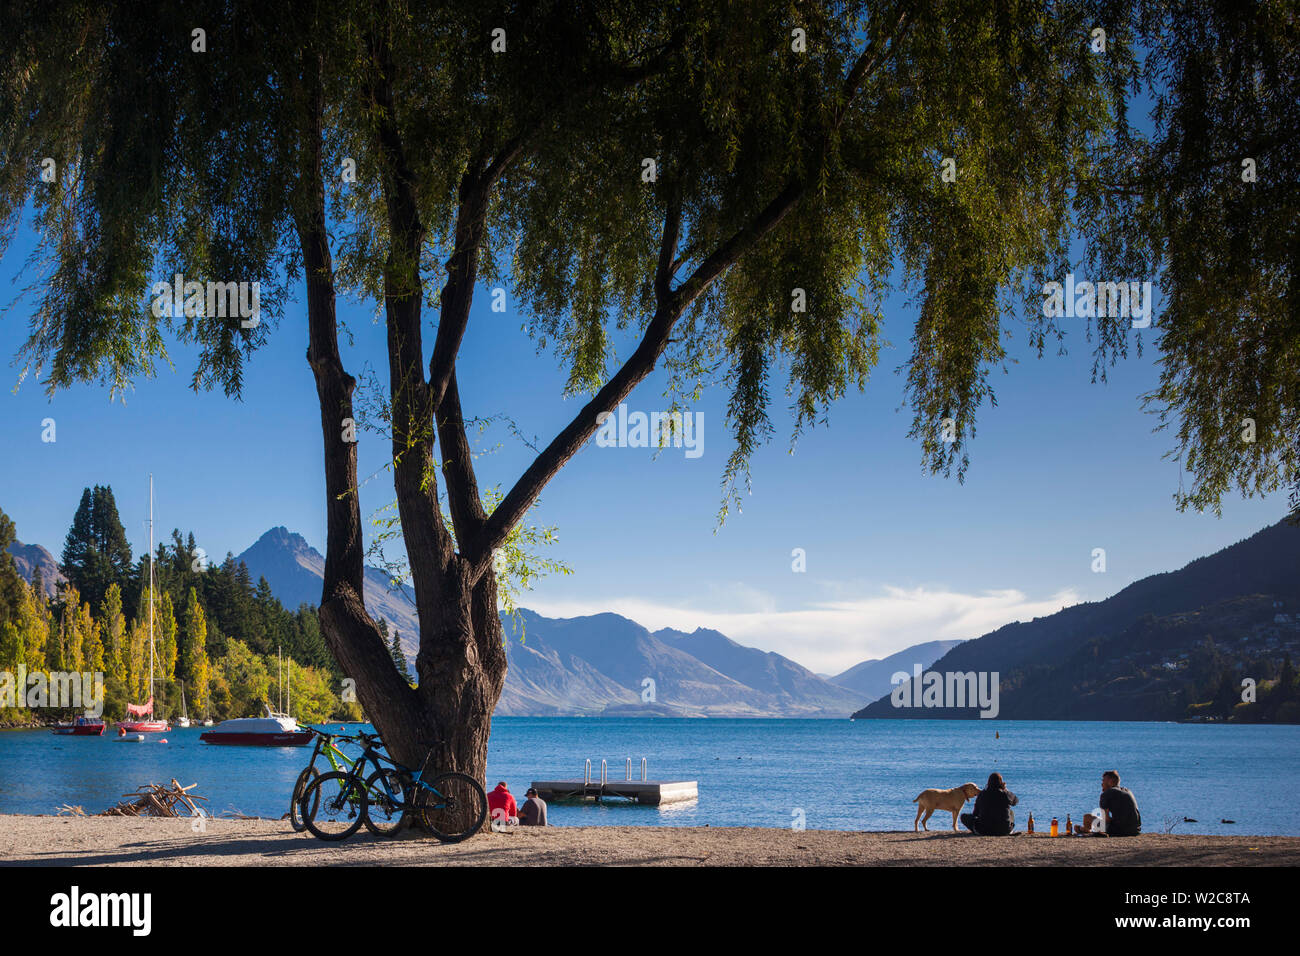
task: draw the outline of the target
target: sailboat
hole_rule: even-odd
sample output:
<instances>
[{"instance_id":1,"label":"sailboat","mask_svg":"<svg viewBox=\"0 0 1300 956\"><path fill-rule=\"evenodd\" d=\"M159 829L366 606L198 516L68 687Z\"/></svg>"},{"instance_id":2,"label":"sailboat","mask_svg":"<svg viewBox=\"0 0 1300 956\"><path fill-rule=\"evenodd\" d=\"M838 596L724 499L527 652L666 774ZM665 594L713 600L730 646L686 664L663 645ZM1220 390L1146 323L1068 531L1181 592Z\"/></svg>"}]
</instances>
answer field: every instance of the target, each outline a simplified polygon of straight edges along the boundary
<instances>
[{"instance_id":1,"label":"sailboat","mask_svg":"<svg viewBox=\"0 0 1300 956\"><path fill-rule=\"evenodd\" d=\"M182 707L183 713L181 718L177 719L176 725L183 728L187 728L191 726L191 720L188 718L184 690L184 683L182 680Z\"/></svg>"},{"instance_id":2,"label":"sailboat","mask_svg":"<svg viewBox=\"0 0 1300 956\"><path fill-rule=\"evenodd\" d=\"M118 722L120 736L125 733L134 734L165 732L170 729L166 720L154 719L154 608L153 603L154 585L153 526L153 477L151 473L150 479L149 534L149 620L150 642L150 673L149 698L144 704L138 705L128 703L126 707L127 713L126 719ZM132 720L131 717L151 718Z\"/></svg>"}]
</instances>

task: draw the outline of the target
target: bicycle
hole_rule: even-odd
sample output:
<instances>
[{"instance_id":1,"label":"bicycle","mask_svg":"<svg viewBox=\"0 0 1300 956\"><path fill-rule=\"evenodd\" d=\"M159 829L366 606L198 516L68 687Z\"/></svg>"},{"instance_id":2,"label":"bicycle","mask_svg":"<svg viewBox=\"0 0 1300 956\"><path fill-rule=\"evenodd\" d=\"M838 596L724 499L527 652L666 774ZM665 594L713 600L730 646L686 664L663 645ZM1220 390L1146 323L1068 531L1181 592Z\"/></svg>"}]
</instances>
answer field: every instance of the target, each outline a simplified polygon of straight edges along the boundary
<instances>
[{"instance_id":1,"label":"bicycle","mask_svg":"<svg viewBox=\"0 0 1300 956\"><path fill-rule=\"evenodd\" d=\"M383 743L377 738L360 732L356 739L364 750L346 772L336 770L316 776L299 798L299 810L306 828L321 840L340 841L354 834L364 822L376 835L394 836L413 817L443 842L461 842L482 828L487 816L487 798L482 786L469 775L457 772L441 772L428 781L423 778L432 749L416 772L377 750ZM375 764L374 772L362 779L367 762ZM338 783L337 795L329 786Z\"/></svg>"},{"instance_id":2,"label":"bicycle","mask_svg":"<svg viewBox=\"0 0 1300 956\"><path fill-rule=\"evenodd\" d=\"M301 832L307 828L300 813L300 801L310 783L321 775L314 765L318 757L323 754L334 771L342 772L341 764L351 767L356 762L350 759L337 746L336 742L355 743L355 738L308 728L317 735L314 748L309 762L297 779L291 796L290 807L290 823L295 832Z\"/></svg>"}]
</instances>

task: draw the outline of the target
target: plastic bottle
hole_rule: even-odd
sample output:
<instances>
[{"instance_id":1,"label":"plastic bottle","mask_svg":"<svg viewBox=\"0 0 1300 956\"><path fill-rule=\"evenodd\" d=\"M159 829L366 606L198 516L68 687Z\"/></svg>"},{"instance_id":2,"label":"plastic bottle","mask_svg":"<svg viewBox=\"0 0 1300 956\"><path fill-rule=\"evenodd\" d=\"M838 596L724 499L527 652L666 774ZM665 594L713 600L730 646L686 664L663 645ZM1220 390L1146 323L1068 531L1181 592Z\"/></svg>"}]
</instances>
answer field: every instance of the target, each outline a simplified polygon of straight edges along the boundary
<instances>
[{"instance_id":1,"label":"plastic bottle","mask_svg":"<svg viewBox=\"0 0 1300 956\"><path fill-rule=\"evenodd\" d=\"M1057 817L1053 817L1050 826L1050 837L1056 837L1059 835L1059 826Z\"/></svg>"}]
</instances>

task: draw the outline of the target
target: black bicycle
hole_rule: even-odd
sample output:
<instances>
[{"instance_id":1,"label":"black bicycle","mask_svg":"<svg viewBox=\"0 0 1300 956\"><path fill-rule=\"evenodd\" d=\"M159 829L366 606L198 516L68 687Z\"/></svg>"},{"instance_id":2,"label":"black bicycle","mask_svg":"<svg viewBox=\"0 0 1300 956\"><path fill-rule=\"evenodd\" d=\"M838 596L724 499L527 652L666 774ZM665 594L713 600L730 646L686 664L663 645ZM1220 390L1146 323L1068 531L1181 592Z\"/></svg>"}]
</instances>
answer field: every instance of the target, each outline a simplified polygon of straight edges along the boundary
<instances>
[{"instance_id":1,"label":"black bicycle","mask_svg":"<svg viewBox=\"0 0 1300 956\"><path fill-rule=\"evenodd\" d=\"M346 772L337 770L318 775L305 788L298 801L298 812L306 828L321 840L340 841L354 834L364 822L374 834L392 836L413 818L444 842L461 842L482 828L487 816L487 800L483 787L473 778L460 772L445 772L424 780L431 749L420 770L412 770L379 751L383 743L376 737L360 732L355 739L364 750ZM368 777L364 775L368 763L376 768Z\"/></svg>"},{"instance_id":2,"label":"black bicycle","mask_svg":"<svg viewBox=\"0 0 1300 956\"><path fill-rule=\"evenodd\" d=\"M355 761L347 757L338 745L354 743L356 739L349 736L333 734L308 727L316 734L315 744L309 763L302 771L297 779L291 796L289 813L291 825L295 831L300 832L307 827L300 812L300 804L302 797L312 782L321 775L314 765L319 756L324 755L333 770L341 772L343 766L352 766ZM319 789L315 797L319 799Z\"/></svg>"}]
</instances>

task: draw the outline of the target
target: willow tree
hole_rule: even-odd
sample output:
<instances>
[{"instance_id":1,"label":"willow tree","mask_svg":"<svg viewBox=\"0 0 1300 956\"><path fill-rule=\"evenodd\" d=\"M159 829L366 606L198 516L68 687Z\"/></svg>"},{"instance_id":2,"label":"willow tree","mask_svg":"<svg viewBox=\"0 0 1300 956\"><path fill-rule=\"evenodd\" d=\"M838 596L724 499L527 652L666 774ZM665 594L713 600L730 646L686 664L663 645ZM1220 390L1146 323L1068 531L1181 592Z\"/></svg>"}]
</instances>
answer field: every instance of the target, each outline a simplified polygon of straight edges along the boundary
<instances>
[{"instance_id":1,"label":"willow tree","mask_svg":"<svg viewBox=\"0 0 1300 956\"><path fill-rule=\"evenodd\" d=\"M1192 480L1175 496L1179 509L1218 510L1225 494L1264 495L1290 487L1292 521L1300 521L1300 256L1295 233L1300 217L1300 26L1294 4L1279 0L1257 0L1245 4L1214 0L1203 2L1151 3L1143 9L1134 29L1149 51L1141 73L1151 105L1151 134L1145 137L1125 123L1118 129L1106 188L1094 197L1096 218L1090 246L1094 267L1108 274L1157 275L1166 300L1158 322L1161 380L1145 403L1176 439L1173 449ZM1127 350L1123 330L1111 326L1097 340L1098 362L1112 361Z\"/></svg>"},{"instance_id":2,"label":"willow tree","mask_svg":"<svg viewBox=\"0 0 1300 956\"><path fill-rule=\"evenodd\" d=\"M546 486L653 369L665 370L674 402L721 378L735 445L723 469L727 506L746 486L751 452L772 433L771 391L783 387L794 410L794 434L821 421L836 398L865 384L879 354L884 296L900 283L920 305L905 377L926 465L964 470L966 444L1016 324L1040 347L1068 330L1044 314L1042 288L1068 271L1071 236L1096 238L1095 255L1120 268L1185 235L1152 229L1155 214L1112 217L1117 195L1161 207L1160 184L1140 166L1164 153L1128 126L1125 98L1147 70L1135 51L1179 28L1162 8L1077 0L1046 5L956 2L842 4L689 2L649 12L633 3L309 5L292 21L273 20L255 4L207 2L182 14L161 7L147 23L111 7L26 11L1 39L0 216L10 228L30 198L50 262L26 355L50 389L91 377L122 388L164 356L168 331L202 346L193 384L240 394L242 364L264 338L294 281L306 289L308 358L320 399L328 535L320 620L325 638L396 757L484 775L490 717L505 679L496 560ZM459 391L458 358L477 286L507 284L531 317L531 334L560 357L580 406L503 495L484 494L478 484ZM353 441L355 377L341 363L335 298L346 291L374 300L387 323L387 415L397 507L419 617L418 688L403 681L362 599L363 547ZM147 307L150 284L179 270L190 279L263 282L264 321L159 315ZM1101 356L1126 350L1131 332L1099 319ZM1175 341L1184 316L1167 309L1155 329ZM41 158L58 155L64 178L40 182ZM1284 29L1261 48L1289 49ZM636 343L619 357L613 343L626 335ZM1208 57L1187 69L1223 69ZM1160 89L1181 104L1177 82Z\"/></svg>"}]
</instances>

